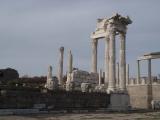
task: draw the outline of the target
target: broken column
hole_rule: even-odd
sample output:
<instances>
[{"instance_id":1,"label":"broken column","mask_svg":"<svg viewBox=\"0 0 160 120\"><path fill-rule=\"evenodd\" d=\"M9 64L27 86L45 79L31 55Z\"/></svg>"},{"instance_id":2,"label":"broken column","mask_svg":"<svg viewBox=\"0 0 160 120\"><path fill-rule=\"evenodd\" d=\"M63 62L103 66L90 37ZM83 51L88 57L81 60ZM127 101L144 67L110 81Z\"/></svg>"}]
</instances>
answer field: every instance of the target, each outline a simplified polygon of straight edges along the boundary
<instances>
[{"instance_id":1,"label":"broken column","mask_svg":"<svg viewBox=\"0 0 160 120\"><path fill-rule=\"evenodd\" d=\"M52 66L49 66L48 68L47 81L47 87L52 79Z\"/></svg>"},{"instance_id":2,"label":"broken column","mask_svg":"<svg viewBox=\"0 0 160 120\"><path fill-rule=\"evenodd\" d=\"M69 50L68 57L68 73L72 73L73 67L73 56L71 52L71 50Z\"/></svg>"},{"instance_id":3,"label":"broken column","mask_svg":"<svg viewBox=\"0 0 160 120\"><path fill-rule=\"evenodd\" d=\"M59 50L59 55L58 68L58 72L57 76L58 80L58 84L62 86L63 84L63 59L64 51L64 47L60 47Z\"/></svg>"},{"instance_id":4,"label":"broken column","mask_svg":"<svg viewBox=\"0 0 160 120\"><path fill-rule=\"evenodd\" d=\"M48 69L47 80L45 85L45 89L46 88L49 90L54 90L58 89L58 82L56 77L53 78L52 75L52 66L49 66Z\"/></svg>"},{"instance_id":5,"label":"broken column","mask_svg":"<svg viewBox=\"0 0 160 120\"><path fill-rule=\"evenodd\" d=\"M99 87L101 84L102 72L101 68L99 71Z\"/></svg>"},{"instance_id":6,"label":"broken column","mask_svg":"<svg viewBox=\"0 0 160 120\"><path fill-rule=\"evenodd\" d=\"M137 84L140 84L140 60L137 60Z\"/></svg>"},{"instance_id":7,"label":"broken column","mask_svg":"<svg viewBox=\"0 0 160 120\"><path fill-rule=\"evenodd\" d=\"M93 39L92 42L92 67L91 65L92 69L91 67L91 72L96 73L97 73L97 45L98 43L96 39Z\"/></svg>"}]
</instances>

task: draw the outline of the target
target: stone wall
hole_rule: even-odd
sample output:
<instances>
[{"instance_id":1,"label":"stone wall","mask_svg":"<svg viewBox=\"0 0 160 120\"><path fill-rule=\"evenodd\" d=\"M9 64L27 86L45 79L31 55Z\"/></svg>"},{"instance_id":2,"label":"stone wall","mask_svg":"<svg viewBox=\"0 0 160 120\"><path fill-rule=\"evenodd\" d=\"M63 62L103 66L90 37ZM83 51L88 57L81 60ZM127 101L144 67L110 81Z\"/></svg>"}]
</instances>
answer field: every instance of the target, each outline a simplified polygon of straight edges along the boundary
<instances>
[{"instance_id":1,"label":"stone wall","mask_svg":"<svg viewBox=\"0 0 160 120\"><path fill-rule=\"evenodd\" d=\"M76 91L72 92L61 91L57 91L45 93L38 92L20 91L7 91L1 90L0 103L0 109L21 109L25 108L26 109L33 108L35 104L44 104L46 105L46 109L59 110L69 110L86 109L90 109L107 108L110 103L110 95L105 93L84 93Z\"/></svg>"},{"instance_id":2,"label":"stone wall","mask_svg":"<svg viewBox=\"0 0 160 120\"><path fill-rule=\"evenodd\" d=\"M152 92L153 98L153 100L160 100L160 84L154 84L152 87L152 91L153 93Z\"/></svg>"},{"instance_id":3,"label":"stone wall","mask_svg":"<svg viewBox=\"0 0 160 120\"><path fill-rule=\"evenodd\" d=\"M132 106L134 108L142 108L146 109L151 108L151 101L154 100L160 100L160 92L159 94L160 88L160 84L146 85L148 84L142 85L138 85L134 84L136 85L128 85L127 88L128 92L130 96L131 107Z\"/></svg>"},{"instance_id":4,"label":"stone wall","mask_svg":"<svg viewBox=\"0 0 160 120\"><path fill-rule=\"evenodd\" d=\"M145 85L129 85L131 86L127 86L127 89L130 96L130 102L132 107L135 108L148 108L148 94L147 90L148 92L147 88L149 88Z\"/></svg>"}]
</instances>

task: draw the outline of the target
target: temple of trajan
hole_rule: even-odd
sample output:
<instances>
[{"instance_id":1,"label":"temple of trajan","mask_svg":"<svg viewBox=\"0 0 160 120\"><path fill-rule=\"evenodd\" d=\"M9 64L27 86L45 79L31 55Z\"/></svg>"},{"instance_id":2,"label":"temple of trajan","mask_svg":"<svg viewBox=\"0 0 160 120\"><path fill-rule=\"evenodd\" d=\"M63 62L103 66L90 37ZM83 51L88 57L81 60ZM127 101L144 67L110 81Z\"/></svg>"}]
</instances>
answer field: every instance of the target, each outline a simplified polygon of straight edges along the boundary
<instances>
[{"instance_id":1,"label":"temple of trajan","mask_svg":"<svg viewBox=\"0 0 160 120\"><path fill-rule=\"evenodd\" d=\"M102 18L97 20L96 30L90 35L91 41L91 70L90 72L76 68L74 68L73 63L73 55L71 50L68 51L67 78L66 82L63 79L63 61L64 47L60 47L59 52L59 56L58 69L57 78L52 79L51 75L52 69L50 65L47 79L46 88L54 90L59 88L64 89L67 91L72 91L77 90L75 91L90 92L102 92L107 93L111 95L111 107L117 109L121 108L124 109L129 109L130 107L135 108L152 108L155 103L159 105L160 101L160 95L158 91L160 90L160 84L159 80L153 81L151 69L151 60L154 59L160 58L160 52L150 53L137 58L137 78L130 78L129 73L129 64L126 63L126 41L127 29L128 25L132 23L132 20L128 16L124 17L118 14L116 14L111 17ZM105 47L104 73L101 69L97 71L97 53L98 43L100 39L104 40ZM140 76L140 61L147 60L148 62L148 75L145 79ZM120 40L119 61L120 62L116 63L116 40L115 38L117 34ZM49 82L51 81L57 81L55 82Z\"/></svg>"}]
</instances>

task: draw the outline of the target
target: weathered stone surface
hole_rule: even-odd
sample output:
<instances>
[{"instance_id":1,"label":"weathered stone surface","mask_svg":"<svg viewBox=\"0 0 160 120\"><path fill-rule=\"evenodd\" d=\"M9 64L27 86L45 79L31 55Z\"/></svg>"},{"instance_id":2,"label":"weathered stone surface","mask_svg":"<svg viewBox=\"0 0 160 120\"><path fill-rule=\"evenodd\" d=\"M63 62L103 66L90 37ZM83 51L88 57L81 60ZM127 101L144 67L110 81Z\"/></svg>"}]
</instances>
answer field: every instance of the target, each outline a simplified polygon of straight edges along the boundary
<instances>
[{"instance_id":1,"label":"weathered stone surface","mask_svg":"<svg viewBox=\"0 0 160 120\"><path fill-rule=\"evenodd\" d=\"M6 96L0 96L1 103L0 104L0 109L26 109L33 108L35 104L42 104L40 103L46 104L46 108L50 107L51 110L77 110L86 109L92 110L100 108L107 108L110 102L110 95L105 93L90 93L86 92L84 93L80 91L74 91L70 92L62 91L56 91L44 93L30 91L30 93L27 89L27 91L7 91ZM9 98L11 99L8 99Z\"/></svg>"},{"instance_id":2,"label":"weathered stone surface","mask_svg":"<svg viewBox=\"0 0 160 120\"><path fill-rule=\"evenodd\" d=\"M92 69L91 71L95 73L97 72L97 44L99 39L104 38L105 38L105 81L104 79L106 86L108 86L107 90L109 93L112 92L116 91L118 89L120 89L120 91L122 91L126 92L126 46L125 38L128 24L131 24L132 22L128 16L126 17L122 17L121 15L117 14L116 14L109 18L98 19L97 22L96 31L91 34L92 44L92 66L91 64ZM116 51L115 37L116 35L120 35L120 68L119 66L120 72L120 81L117 89L116 89L116 66L115 64L116 60Z\"/></svg>"},{"instance_id":3,"label":"weathered stone surface","mask_svg":"<svg viewBox=\"0 0 160 120\"><path fill-rule=\"evenodd\" d=\"M68 84L72 84L73 81L74 85L74 90L78 90L81 91L81 84L84 83L89 83L93 85L91 86L96 86L94 85L98 84L98 73L90 73L85 71L79 70L73 70L72 73L68 73L67 75L67 79L66 86L71 86Z\"/></svg>"},{"instance_id":4,"label":"weathered stone surface","mask_svg":"<svg viewBox=\"0 0 160 120\"><path fill-rule=\"evenodd\" d=\"M112 92L111 97L110 109L114 111L127 111L131 109L130 101L129 96L128 94L124 93L113 93Z\"/></svg>"},{"instance_id":5,"label":"weathered stone surface","mask_svg":"<svg viewBox=\"0 0 160 120\"><path fill-rule=\"evenodd\" d=\"M81 83L81 91L84 92L92 92L93 90L93 89L90 83Z\"/></svg>"}]
</instances>

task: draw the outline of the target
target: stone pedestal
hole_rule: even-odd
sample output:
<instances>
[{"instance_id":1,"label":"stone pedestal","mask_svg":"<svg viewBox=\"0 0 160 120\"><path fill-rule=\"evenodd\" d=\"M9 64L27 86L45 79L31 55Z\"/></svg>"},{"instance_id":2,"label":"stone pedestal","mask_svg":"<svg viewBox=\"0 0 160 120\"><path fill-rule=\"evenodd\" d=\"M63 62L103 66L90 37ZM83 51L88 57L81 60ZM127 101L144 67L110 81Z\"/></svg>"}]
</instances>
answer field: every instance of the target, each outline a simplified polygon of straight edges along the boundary
<instances>
[{"instance_id":1,"label":"stone pedestal","mask_svg":"<svg viewBox=\"0 0 160 120\"><path fill-rule=\"evenodd\" d=\"M129 95L126 93L112 93L110 97L110 104L109 109L113 111L127 111L131 109L130 100Z\"/></svg>"}]
</instances>

